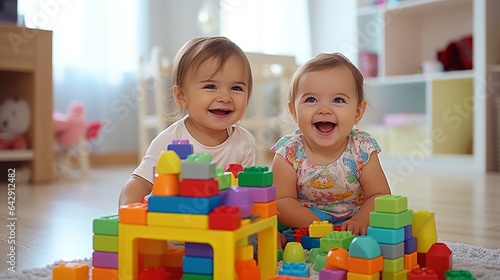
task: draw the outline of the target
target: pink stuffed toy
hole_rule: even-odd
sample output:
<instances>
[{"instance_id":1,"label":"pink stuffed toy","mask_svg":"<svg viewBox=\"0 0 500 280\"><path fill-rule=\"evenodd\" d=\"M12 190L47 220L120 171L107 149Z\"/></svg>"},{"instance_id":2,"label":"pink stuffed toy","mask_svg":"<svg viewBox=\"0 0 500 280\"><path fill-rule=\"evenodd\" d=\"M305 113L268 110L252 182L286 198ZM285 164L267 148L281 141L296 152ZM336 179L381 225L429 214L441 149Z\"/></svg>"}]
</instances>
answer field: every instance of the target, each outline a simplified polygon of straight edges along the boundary
<instances>
[{"instance_id":1,"label":"pink stuffed toy","mask_svg":"<svg viewBox=\"0 0 500 280\"><path fill-rule=\"evenodd\" d=\"M54 129L55 137L57 144L63 147L68 147L76 144L80 138L85 136L84 133L86 128L85 113L85 108L83 103L74 101L70 104L66 113L66 114L55 112L53 113Z\"/></svg>"}]
</instances>

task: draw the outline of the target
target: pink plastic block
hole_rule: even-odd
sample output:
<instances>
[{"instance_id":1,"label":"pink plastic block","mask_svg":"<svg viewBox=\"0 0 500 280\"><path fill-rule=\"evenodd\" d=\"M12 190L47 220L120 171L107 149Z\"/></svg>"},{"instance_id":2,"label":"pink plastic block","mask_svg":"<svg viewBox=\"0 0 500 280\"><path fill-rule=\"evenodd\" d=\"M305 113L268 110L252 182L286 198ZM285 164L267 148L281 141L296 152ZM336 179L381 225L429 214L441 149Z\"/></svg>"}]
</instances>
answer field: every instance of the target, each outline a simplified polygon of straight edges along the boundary
<instances>
[{"instance_id":1,"label":"pink plastic block","mask_svg":"<svg viewBox=\"0 0 500 280\"><path fill-rule=\"evenodd\" d=\"M106 252L94 251L92 255L92 266L95 267L106 268L110 268L117 269L118 267L118 254L116 253Z\"/></svg>"},{"instance_id":2,"label":"pink plastic block","mask_svg":"<svg viewBox=\"0 0 500 280\"><path fill-rule=\"evenodd\" d=\"M322 280L345 280L347 277L347 271L339 269L327 269L325 268L321 270L319 274L319 279Z\"/></svg>"},{"instance_id":3,"label":"pink plastic block","mask_svg":"<svg viewBox=\"0 0 500 280\"><path fill-rule=\"evenodd\" d=\"M259 203L263 203L273 201L276 199L276 187L274 186L270 186L268 187L242 187L249 191L253 198L254 202Z\"/></svg>"}]
</instances>

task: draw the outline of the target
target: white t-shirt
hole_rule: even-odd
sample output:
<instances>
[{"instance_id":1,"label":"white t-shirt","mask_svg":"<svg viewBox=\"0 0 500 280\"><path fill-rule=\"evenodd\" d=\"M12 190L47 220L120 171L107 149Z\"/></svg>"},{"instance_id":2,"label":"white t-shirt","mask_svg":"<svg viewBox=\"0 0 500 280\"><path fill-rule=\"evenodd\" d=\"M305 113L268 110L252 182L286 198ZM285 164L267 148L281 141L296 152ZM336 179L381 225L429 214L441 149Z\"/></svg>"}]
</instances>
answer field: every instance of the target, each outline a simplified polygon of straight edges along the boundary
<instances>
[{"instance_id":1,"label":"white t-shirt","mask_svg":"<svg viewBox=\"0 0 500 280\"><path fill-rule=\"evenodd\" d=\"M255 165L255 139L247 130L239 126L234 125L228 129L229 138L218 146L210 147L203 145L193 138L186 128L185 121L187 115L161 132L153 139L144 156L139 166L134 170L133 174L137 175L153 183L153 167L157 164L157 160L162 151L167 150L167 146L174 140L189 140L189 143L193 145L193 153L208 153L212 155L212 159L216 162L216 166L224 168L231 163L239 163L245 167Z\"/></svg>"}]
</instances>

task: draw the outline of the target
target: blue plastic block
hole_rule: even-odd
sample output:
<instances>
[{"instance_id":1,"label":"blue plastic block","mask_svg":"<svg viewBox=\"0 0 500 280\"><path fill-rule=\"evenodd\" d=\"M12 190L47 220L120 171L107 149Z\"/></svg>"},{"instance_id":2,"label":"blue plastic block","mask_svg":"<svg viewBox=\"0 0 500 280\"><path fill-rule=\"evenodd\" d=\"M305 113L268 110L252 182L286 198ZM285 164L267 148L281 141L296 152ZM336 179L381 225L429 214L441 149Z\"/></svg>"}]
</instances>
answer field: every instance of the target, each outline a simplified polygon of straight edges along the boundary
<instances>
[{"instance_id":1,"label":"blue plastic block","mask_svg":"<svg viewBox=\"0 0 500 280\"><path fill-rule=\"evenodd\" d=\"M367 235L373 237L378 243L387 244L397 244L403 242L404 240L405 233L404 228L395 229L381 228L373 227L369 226L367 230Z\"/></svg>"},{"instance_id":2,"label":"blue plastic block","mask_svg":"<svg viewBox=\"0 0 500 280\"><path fill-rule=\"evenodd\" d=\"M221 204L219 195L208 197L191 197L169 196L157 196L151 195L148 200L148 212L174 213L205 214L205 215L209 214L212 210Z\"/></svg>"},{"instance_id":3,"label":"blue plastic block","mask_svg":"<svg viewBox=\"0 0 500 280\"><path fill-rule=\"evenodd\" d=\"M190 145L188 140L173 140L171 144L167 145L167 150L171 150L175 152L176 152L180 159L186 159L189 155L193 154L193 147L191 143Z\"/></svg>"},{"instance_id":4,"label":"blue plastic block","mask_svg":"<svg viewBox=\"0 0 500 280\"><path fill-rule=\"evenodd\" d=\"M209 275L213 274L213 258L197 257L188 256L184 256L183 259L183 272L187 273L198 274L202 274Z\"/></svg>"},{"instance_id":5,"label":"blue plastic block","mask_svg":"<svg viewBox=\"0 0 500 280\"><path fill-rule=\"evenodd\" d=\"M404 227L405 235L404 239L407 240L412 238L413 237L412 232L412 225L411 224Z\"/></svg>"},{"instance_id":6,"label":"blue plastic block","mask_svg":"<svg viewBox=\"0 0 500 280\"><path fill-rule=\"evenodd\" d=\"M301 243L304 249L306 249L310 250L313 248L319 248L320 246L320 238L313 237L307 236L302 236L301 239Z\"/></svg>"},{"instance_id":7,"label":"blue plastic block","mask_svg":"<svg viewBox=\"0 0 500 280\"><path fill-rule=\"evenodd\" d=\"M404 242L404 253L406 254L410 254L416 251L417 249L417 239L414 237L410 238L412 239L406 240Z\"/></svg>"},{"instance_id":8,"label":"blue plastic block","mask_svg":"<svg viewBox=\"0 0 500 280\"><path fill-rule=\"evenodd\" d=\"M358 236L353 239L349 248L349 257L356 258L369 259L373 259L381 256L381 250L380 246L375 239L370 236Z\"/></svg>"},{"instance_id":9,"label":"blue plastic block","mask_svg":"<svg viewBox=\"0 0 500 280\"><path fill-rule=\"evenodd\" d=\"M309 269L306 263L304 262L291 263L289 262L284 262L282 267L279 271L279 275L285 275L298 277L307 278L309 277Z\"/></svg>"}]
</instances>

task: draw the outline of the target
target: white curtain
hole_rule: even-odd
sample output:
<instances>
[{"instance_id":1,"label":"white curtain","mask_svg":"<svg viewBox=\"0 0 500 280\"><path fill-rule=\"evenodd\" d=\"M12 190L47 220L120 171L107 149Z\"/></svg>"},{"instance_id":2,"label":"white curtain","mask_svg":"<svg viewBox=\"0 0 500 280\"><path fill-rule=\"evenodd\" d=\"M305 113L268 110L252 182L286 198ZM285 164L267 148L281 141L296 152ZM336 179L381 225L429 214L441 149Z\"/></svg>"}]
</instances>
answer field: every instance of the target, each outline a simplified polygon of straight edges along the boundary
<instances>
[{"instance_id":1,"label":"white curtain","mask_svg":"<svg viewBox=\"0 0 500 280\"><path fill-rule=\"evenodd\" d=\"M221 34L235 41L244 51L251 52L258 52L270 54L293 55L296 57L298 63L306 62L311 56L311 39L310 30L309 7L307 0L220 0L220 10Z\"/></svg>"},{"instance_id":2,"label":"white curtain","mask_svg":"<svg viewBox=\"0 0 500 280\"><path fill-rule=\"evenodd\" d=\"M54 110L64 112L71 101L76 100L83 101L86 106L88 120L99 119L105 122L100 141L92 146L92 150L109 152L129 150L137 145L130 145L130 141L137 141L136 132L137 122L135 114L137 105L136 74L138 69L141 20L140 15L142 1L136 0L51 0L47 1L37 0L19 0L19 10L24 16L24 22L27 27L53 30L53 71L54 93ZM129 119L130 123L126 127L119 124ZM129 141L115 141L116 139L128 139Z\"/></svg>"}]
</instances>

